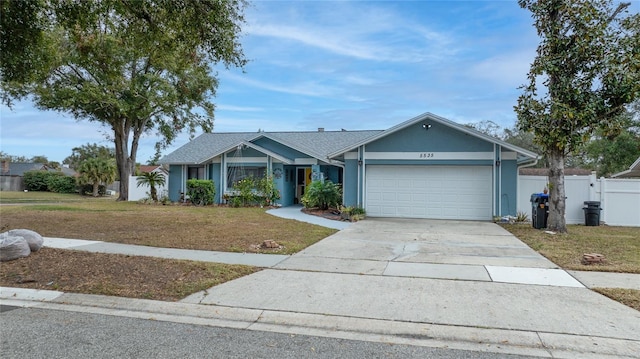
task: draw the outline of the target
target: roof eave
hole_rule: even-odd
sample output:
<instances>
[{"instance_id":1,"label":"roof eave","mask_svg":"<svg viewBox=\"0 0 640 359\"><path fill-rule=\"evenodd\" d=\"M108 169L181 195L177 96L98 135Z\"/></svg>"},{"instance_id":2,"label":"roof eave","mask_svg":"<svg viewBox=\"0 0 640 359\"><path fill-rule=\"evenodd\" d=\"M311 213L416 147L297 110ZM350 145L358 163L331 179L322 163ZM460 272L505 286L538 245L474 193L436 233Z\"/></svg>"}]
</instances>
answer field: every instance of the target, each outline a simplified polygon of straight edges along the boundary
<instances>
[{"instance_id":1,"label":"roof eave","mask_svg":"<svg viewBox=\"0 0 640 359\"><path fill-rule=\"evenodd\" d=\"M468 134L499 145L503 147L526 156L532 159L538 159L539 155L535 153L500 140L449 120L440 116L438 116L429 112L426 112L392 127L366 139L335 152L329 154L328 157L331 158L338 156L344 153L382 138L422 121L426 120L430 120L438 122L444 125L461 131Z\"/></svg>"},{"instance_id":2,"label":"roof eave","mask_svg":"<svg viewBox=\"0 0 640 359\"><path fill-rule=\"evenodd\" d=\"M293 164L292 160L288 158L271 151L248 141L241 141L234 145L228 147L223 150L218 152L212 156L211 156L200 162L200 164L205 163L211 160L216 157L220 156L227 152L232 150L240 146L245 146L250 147L269 156L273 157L281 161L286 164ZM254 137L252 140L256 139Z\"/></svg>"}]
</instances>

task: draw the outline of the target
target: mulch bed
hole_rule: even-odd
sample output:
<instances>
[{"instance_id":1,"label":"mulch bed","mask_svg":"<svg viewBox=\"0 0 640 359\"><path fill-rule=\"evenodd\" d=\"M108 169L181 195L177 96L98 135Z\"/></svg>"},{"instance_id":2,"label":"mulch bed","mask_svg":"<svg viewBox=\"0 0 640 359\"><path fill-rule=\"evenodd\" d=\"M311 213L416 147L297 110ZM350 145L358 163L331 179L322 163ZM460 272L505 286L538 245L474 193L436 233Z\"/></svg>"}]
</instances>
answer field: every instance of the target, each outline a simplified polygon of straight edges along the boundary
<instances>
[{"instance_id":1,"label":"mulch bed","mask_svg":"<svg viewBox=\"0 0 640 359\"><path fill-rule=\"evenodd\" d=\"M331 208L326 210L322 210L318 208L304 208L303 207L302 212L311 215L313 215L331 220L344 221L341 216L339 211L337 209L333 209Z\"/></svg>"}]
</instances>

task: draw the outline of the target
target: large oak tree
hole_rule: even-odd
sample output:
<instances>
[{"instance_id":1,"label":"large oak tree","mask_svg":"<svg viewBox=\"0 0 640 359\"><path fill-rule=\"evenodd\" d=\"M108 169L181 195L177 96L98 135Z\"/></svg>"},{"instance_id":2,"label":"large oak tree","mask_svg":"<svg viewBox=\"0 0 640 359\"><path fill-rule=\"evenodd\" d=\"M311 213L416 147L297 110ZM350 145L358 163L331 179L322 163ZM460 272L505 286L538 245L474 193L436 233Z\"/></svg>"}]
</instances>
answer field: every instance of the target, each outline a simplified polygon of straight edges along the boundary
<instances>
[{"instance_id":1,"label":"large oak tree","mask_svg":"<svg viewBox=\"0 0 640 359\"><path fill-rule=\"evenodd\" d=\"M7 29L3 21L2 34L10 36L12 32L33 36L39 51L15 51L23 60L2 64L3 75L12 74L5 69L15 70L13 63L34 63L29 75L3 79L3 97L28 93L39 108L70 113L78 119L98 122L108 127L115 146L118 174L121 179L119 200L128 200L128 176L134 172L139 141L144 133L156 133L158 137L157 148L167 146L182 130L189 130L192 135L199 127L205 131L212 131L214 105L212 101L217 87L217 79L213 67L220 62L227 67L243 67L246 63L239 39L244 18L245 0L87 0L81 1L43 0L32 2L38 6L13 8L15 14L31 20L16 24L17 28ZM46 49L44 56L40 48Z\"/></svg>"},{"instance_id":2,"label":"large oak tree","mask_svg":"<svg viewBox=\"0 0 640 359\"><path fill-rule=\"evenodd\" d=\"M529 82L526 86L515 107L518 117L518 125L521 130L533 132L536 141L544 151L549 161L550 198L549 229L566 233L565 210L564 168L566 156L578 149L597 131L616 130L622 126L621 119L626 106L640 95L640 14L627 15L628 2L615 5L609 0L519 0L520 6L531 11L535 26L541 39L536 56L528 75Z\"/></svg>"}]
</instances>

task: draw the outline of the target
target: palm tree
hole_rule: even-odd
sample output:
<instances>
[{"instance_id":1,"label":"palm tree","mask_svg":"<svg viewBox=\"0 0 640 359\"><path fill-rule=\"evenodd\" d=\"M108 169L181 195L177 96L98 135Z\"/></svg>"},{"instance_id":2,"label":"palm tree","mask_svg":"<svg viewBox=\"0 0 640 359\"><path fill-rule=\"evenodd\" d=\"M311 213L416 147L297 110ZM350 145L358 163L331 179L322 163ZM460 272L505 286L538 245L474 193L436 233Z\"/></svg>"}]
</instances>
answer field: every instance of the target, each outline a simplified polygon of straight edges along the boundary
<instances>
[{"instance_id":1,"label":"palm tree","mask_svg":"<svg viewBox=\"0 0 640 359\"><path fill-rule=\"evenodd\" d=\"M117 169L113 160L111 159L97 157L95 158L90 158L82 162L78 170L80 174L79 182L93 185L92 195L96 198L99 194L99 187L101 183L106 185L111 183L117 178Z\"/></svg>"},{"instance_id":2,"label":"palm tree","mask_svg":"<svg viewBox=\"0 0 640 359\"><path fill-rule=\"evenodd\" d=\"M142 185L148 185L150 188L150 194L153 201L156 202L158 201L157 194L156 186L161 186L165 185L166 179L164 175L158 172L148 172L146 173L142 173L137 179L137 186L139 187Z\"/></svg>"}]
</instances>

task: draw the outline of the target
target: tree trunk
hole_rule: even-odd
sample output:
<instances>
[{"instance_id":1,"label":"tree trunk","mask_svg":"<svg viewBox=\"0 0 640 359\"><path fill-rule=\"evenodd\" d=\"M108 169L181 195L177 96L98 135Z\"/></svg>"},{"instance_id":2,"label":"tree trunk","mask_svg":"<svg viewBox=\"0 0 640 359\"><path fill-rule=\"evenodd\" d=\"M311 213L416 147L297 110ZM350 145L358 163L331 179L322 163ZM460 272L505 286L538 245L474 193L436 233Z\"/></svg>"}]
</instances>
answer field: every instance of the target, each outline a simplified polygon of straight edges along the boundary
<instances>
[{"instance_id":1,"label":"tree trunk","mask_svg":"<svg viewBox=\"0 0 640 359\"><path fill-rule=\"evenodd\" d=\"M549 154L549 162L550 166L549 173L549 180L550 184L549 189L549 216L547 226L548 229L556 232L565 233L567 232L565 217L566 195L565 197L564 174L564 162L565 158L564 151L553 148Z\"/></svg>"},{"instance_id":2,"label":"tree trunk","mask_svg":"<svg viewBox=\"0 0 640 359\"><path fill-rule=\"evenodd\" d=\"M128 146L129 128L126 124L126 120L122 120L122 123L113 126L114 133L116 162L119 177L120 181L119 186L119 196L117 201L128 201L129 178L131 173L133 173L133 165L131 164L131 160L128 154Z\"/></svg>"},{"instance_id":3,"label":"tree trunk","mask_svg":"<svg viewBox=\"0 0 640 359\"><path fill-rule=\"evenodd\" d=\"M99 195L99 182L94 182L92 188L92 196L94 197L98 197Z\"/></svg>"}]
</instances>

